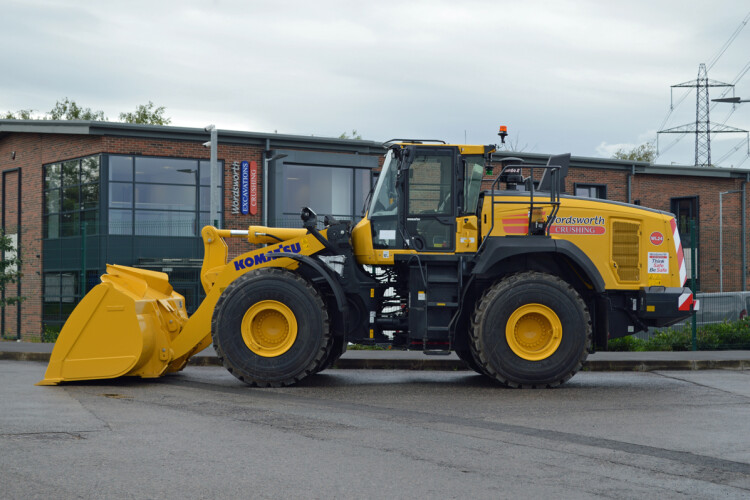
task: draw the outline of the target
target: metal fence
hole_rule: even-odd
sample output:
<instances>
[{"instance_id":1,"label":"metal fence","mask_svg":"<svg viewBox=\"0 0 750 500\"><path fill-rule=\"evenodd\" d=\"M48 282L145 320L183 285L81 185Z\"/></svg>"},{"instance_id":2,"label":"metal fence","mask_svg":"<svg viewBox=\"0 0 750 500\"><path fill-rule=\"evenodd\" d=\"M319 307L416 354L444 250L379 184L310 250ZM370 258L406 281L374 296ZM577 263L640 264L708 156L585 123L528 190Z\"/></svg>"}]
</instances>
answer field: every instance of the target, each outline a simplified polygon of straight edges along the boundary
<instances>
[{"instance_id":1,"label":"metal fence","mask_svg":"<svg viewBox=\"0 0 750 500\"><path fill-rule=\"evenodd\" d=\"M664 336L690 334L690 348L750 349L750 327L745 319L750 309L750 293L745 272L747 241L743 242L744 231L738 221L726 221L722 224L698 226L692 221L683 228L681 236L688 275L687 286L692 288L700 304L699 310L694 312L692 317L667 329L650 329L635 335L642 340L651 340L660 334Z\"/></svg>"},{"instance_id":2,"label":"metal fence","mask_svg":"<svg viewBox=\"0 0 750 500\"><path fill-rule=\"evenodd\" d=\"M692 258L696 256L696 285L698 291L709 293L742 291L747 290L747 276L742 274L746 264L745 252L748 244L743 246L743 232L737 224L729 225L725 224L721 227L711 226L696 227L694 238L687 234L683 235L683 247L688 268L688 278L692 277Z\"/></svg>"}]
</instances>

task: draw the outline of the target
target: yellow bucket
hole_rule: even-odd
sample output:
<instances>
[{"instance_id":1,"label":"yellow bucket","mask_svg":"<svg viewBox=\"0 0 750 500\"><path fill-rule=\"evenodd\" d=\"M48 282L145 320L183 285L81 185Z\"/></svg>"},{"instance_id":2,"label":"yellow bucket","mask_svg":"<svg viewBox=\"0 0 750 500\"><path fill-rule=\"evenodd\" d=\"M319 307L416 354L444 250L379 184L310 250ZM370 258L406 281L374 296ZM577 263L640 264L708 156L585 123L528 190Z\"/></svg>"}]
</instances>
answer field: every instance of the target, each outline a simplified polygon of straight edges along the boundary
<instances>
[{"instance_id":1,"label":"yellow bucket","mask_svg":"<svg viewBox=\"0 0 750 500\"><path fill-rule=\"evenodd\" d=\"M164 373L173 357L171 344L187 320L184 297L173 290L165 273L112 265L107 265L107 274L102 276L102 283L98 285L85 296L71 314L60 333L53 350L45 376L37 385L55 385L64 381L116 378L122 376L158 377Z\"/></svg>"}]
</instances>

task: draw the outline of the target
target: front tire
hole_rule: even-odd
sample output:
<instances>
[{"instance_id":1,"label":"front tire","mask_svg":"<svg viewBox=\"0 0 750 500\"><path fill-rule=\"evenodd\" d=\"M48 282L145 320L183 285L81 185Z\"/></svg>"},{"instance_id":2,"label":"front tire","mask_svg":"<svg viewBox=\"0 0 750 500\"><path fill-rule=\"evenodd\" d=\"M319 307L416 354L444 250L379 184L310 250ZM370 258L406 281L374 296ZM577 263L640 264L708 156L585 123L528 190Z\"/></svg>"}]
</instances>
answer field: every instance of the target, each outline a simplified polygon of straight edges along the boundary
<instances>
[{"instance_id":1,"label":"front tire","mask_svg":"<svg viewBox=\"0 0 750 500\"><path fill-rule=\"evenodd\" d=\"M487 289L476 307L472 321L471 338L471 347L476 359L485 373L506 386L515 387L554 387L568 380L581 368L587 357L591 343L592 331L591 319L586 305L576 290L559 277L537 272L524 272L506 278Z\"/></svg>"},{"instance_id":2,"label":"front tire","mask_svg":"<svg viewBox=\"0 0 750 500\"><path fill-rule=\"evenodd\" d=\"M319 370L331 348L331 339L328 314L324 303L317 291L304 279L292 272L276 268L263 268L246 273L230 284L224 291L217 302L212 319L213 344L218 357L231 374L251 386L274 387L290 385Z\"/></svg>"},{"instance_id":3,"label":"front tire","mask_svg":"<svg viewBox=\"0 0 750 500\"><path fill-rule=\"evenodd\" d=\"M470 369L481 375L486 375L483 369L479 363L476 359L474 353L469 349L455 349L456 354L466 365Z\"/></svg>"}]
</instances>

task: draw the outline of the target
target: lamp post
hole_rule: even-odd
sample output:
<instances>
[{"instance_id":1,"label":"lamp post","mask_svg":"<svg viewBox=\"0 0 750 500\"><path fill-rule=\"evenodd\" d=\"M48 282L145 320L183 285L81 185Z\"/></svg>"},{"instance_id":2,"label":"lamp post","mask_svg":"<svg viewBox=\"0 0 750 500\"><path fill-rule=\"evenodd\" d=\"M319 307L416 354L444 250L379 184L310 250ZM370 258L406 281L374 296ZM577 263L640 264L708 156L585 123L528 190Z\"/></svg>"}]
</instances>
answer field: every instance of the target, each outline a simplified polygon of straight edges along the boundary
<instances>
[{"instance_id":1,"label":"lamp post","mask_svg":"<svg viewBox=\"0 0 750 500\"><path fill-rule=\"evenodd\" d=\"M744 100L739 97L726 97L728 98L724 98L712 99L712 102L733 103L734 104L745 102L750 102L750 100Z\"/></svg>"},{"instance_id":2,"label":"lamp post","mask_svg":"<svg viewBox=\"0 0 750 500\"><path fill-rule=\"evenodd\" d=\"M210 141L203 144L204 147L210 147L210 191L209 195L210 205L209 220L212 225L218 228L220 227L219 214L219 206L220 198L217 193L219 178L217 168L218 163L217 156L217 129L212 123L204 128L205 132L210 132Z\"/></svg>"},{"instance_id":3,"label":"lamp post","mask_svg":"<svg viewBox=\"0 0 750 500\"><path fill-rule=\"evenodd\" d=\"M742 288L744 292L746 289L746 240L745 236L746 231L745 214L745 196L744 187L745 183L743 182L742 198L742 268ZM733 110L735 105L741 103L750 102L750 99L743 99L740 97L728 97L722 98L712 99L712 102L725 103L729 103L733 104ZM748 156L750 156L750 134L748 134ZM720 195L720 203L721 201L721 193Z\"/></svg>"}]
</instances>

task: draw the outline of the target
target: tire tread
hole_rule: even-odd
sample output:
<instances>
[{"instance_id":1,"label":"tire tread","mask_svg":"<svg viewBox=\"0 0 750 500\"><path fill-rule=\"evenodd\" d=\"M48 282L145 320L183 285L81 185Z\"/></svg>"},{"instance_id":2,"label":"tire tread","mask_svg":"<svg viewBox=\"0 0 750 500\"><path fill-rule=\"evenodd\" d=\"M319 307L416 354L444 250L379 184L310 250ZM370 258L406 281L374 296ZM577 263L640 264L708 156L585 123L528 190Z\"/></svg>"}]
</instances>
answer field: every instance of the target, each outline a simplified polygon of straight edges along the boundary
<instances>
[{"instance_id":1,"label":"tire tread","mask_svg":"<svg viewBox=\"0 0 750 500\"><path fill-rule=\"evenodd\" d=\"M588 308L578 292L567 282L556 276L535 271L527 271L511 275L499 281L487 288L477 304L471 318L470 341L470 348L479 365L487 376L491 377L504 386L514 388L551 388L559 386L568 380L582 368L588 356L592 340L592 323ZM587 334L584 347L580 352L574 367L565 373L558 376L556 380L545 384L525 383L511 380L504 376L494 369L489 361L487 354L482 348L482 320L487 313L489 307L499 295L521 284L532 280L546 282L551 285L560 287L572 298L584 313L587 326Z\"/></svg>"},{"instance_id":2,"label":"tire tread","mask_svg":"<svg viewBox=\"0 0 750 500\"><path fill-rule=\"evenodd\" d=\"M252 387L280 387L292 385L321 370L330 350L331 343L330 320L324 302L319 293L309 282L294 272L284 269L272 267L252 270L238 278L228 285L217 301L211 323L212 341L218 359L227 370L238 379ZM239 366L235 365L224 352L218 338L217 332L222 319L223 305L235 292L243 286L247 286L247 282L269 277L295 282L307 290L316 307L323 313L323 333L324 339L312 360L303 370L280 381L271 381L250 376Z\"/></svg>"}]
</instances>

